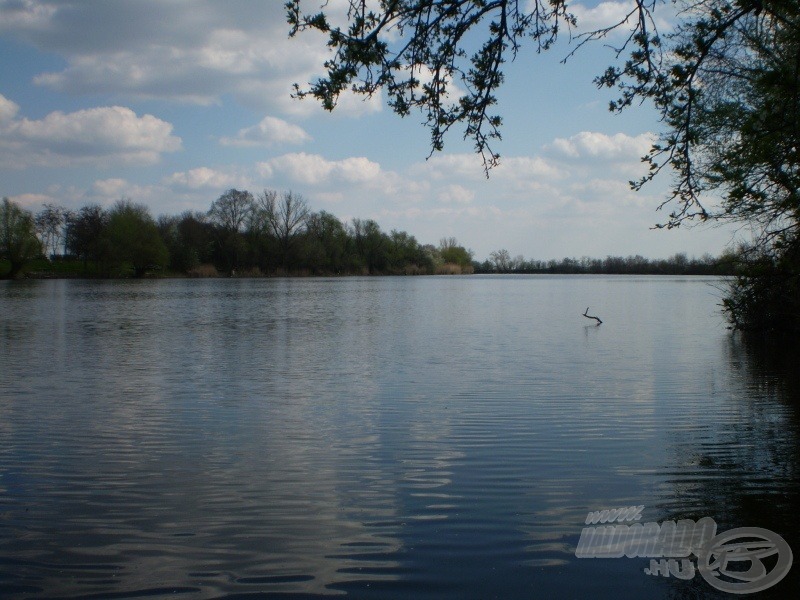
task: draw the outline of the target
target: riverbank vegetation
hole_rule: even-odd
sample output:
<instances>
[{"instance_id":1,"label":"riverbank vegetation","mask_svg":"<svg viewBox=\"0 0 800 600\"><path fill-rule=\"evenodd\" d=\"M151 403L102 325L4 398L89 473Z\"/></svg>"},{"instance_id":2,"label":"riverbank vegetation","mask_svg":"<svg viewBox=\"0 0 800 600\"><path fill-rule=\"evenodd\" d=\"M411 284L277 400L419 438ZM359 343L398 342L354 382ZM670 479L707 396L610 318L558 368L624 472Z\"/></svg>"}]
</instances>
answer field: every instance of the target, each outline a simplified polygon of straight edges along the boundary
<instances>
[{"instance_id":1,"label":"riverbank vegetation","mask_svg":"<svg viewBox=\"0 0 800 600\"><path fill-rule=\"evenodd\" d=\"M436 274L504 273L725 275L736 273L732 258L706 255L698 259L681 254L655 261L641 256L544 260L513 258L507 250L497 250L484 262L475 261L473 253L452 237L441 239L438 245L420 244L411 234L395 230L385 233L374 220L355 219L346 224L327 211L312 212L301 195L266 190L256 197L249 192L230 189L213 202L207 213L191 212L154 218L147 207L123 199L107 209L91 204L74 211L48 204L34 216L6 199L2 206L4 250L0 254L0 277L128 277L161 276L211 277L222 276L405 275Z\"/></svg>"},{"instance_id":2,"label":"riverbank vegetation","mask_svg":"<svg viewBox=\"0 0 800 600\"><path fill-rule=\"evenodd\" d=\"M453 238L443 238L437 246L419 243L414 236L402 231L384 232L375 220L355 218L347 224L326 211L312 212L301 195L266 190L257 196L245 191L230 189L214 201L207 212L186 212L180 215L164 215L154 218L147 207L124 199L107 209L97 205L88 205L74 211L48 204L35 217L6 198L0 215L9 223L0 234L3 244L0 253L0 277L133 277L170 275L197 277L220 276L460 274L473 273L472 253Z\"/></svg>"},{"instance_id":3,"label":"riverbank vegetation","mask_svg":"<svg viewBox=\"0 0 800 600\"><path fill-rule=\"evenodd\" d=\"M724 253L719 257L706 254L699 258L689 257L683 252L664 259L649 259L640 255L623 257L619 256L608 256L604 258L593 258L587 257L544 260L526 259L522 256L512 257L506 249L490 253L489 259L474 265L476 273L560 274L605 274L628 275L735 275L741 271L736 255Z\"/></svg>"}]
</instances>

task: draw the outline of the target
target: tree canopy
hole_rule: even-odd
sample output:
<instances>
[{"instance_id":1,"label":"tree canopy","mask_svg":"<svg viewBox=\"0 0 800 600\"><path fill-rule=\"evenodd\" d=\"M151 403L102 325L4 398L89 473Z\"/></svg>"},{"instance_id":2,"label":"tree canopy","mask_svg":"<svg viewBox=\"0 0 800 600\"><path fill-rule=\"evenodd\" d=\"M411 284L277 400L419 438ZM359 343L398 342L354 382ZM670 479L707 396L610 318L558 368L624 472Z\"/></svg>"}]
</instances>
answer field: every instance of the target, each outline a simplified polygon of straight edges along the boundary
<instances>
[{"instance_id":1,"label":"tree canopy","mask_svg":"<svg viewBox=\"0 0 800 600\"><path fill-rule=\"evenodd\" d=\"M529 42L536 51L549 50L563 29L573 30L577 22L570 10L568 0L347 0L346 24L339 25L340 16L325 2L318 0L290 0L286 5L291 36L312 29L327 35L332 54L324 66L326 74L307 87L295 86L297 97L313 96L327 109L333 111L341 94L348 90L369 96L381 90L387 94L390 107L402 117L420 109L431 132L431 152L443 149L445 134L461 123L464 137L473 140L487 170L497 164L499 156L490 144L500 137L502 118L496 111L496 92L504 80L503 67ZM576 37L582 42L603 37L613 28L627 22L635 24L629 43L640 38L649 39L653 27L652 11L658 0L631 0L631 10L622 22L610 25L608 30L591 31ZM456 89L464 91L455 98Z\"/></svg>"},{"instance_id":2,"label":"tree canopy","mask_svg":"<svg viewBox=\"0 0 800 600\"><path fill-rule=\"evenodd\" d=\"M35 223L32 215L7 198L3 198L0 204L0 259L4 258L10 262L9 279L17 276L26 262L41 253L41 245L35 234Z\"/></svg>"}]
</instances>

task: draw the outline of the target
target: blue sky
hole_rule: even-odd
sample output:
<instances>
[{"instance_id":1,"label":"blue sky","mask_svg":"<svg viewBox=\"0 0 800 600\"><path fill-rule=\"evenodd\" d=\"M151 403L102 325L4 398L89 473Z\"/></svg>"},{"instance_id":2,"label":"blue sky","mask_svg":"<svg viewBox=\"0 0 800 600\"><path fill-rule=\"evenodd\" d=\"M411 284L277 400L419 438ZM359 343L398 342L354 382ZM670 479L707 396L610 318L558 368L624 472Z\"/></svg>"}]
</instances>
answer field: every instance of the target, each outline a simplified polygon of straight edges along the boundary
<instances>
[{"instance_id":1,"label":"blue sky","mask_svg":"<svg viewBox=\"0 0 800 600\"><path fill-rule=\"evenodd\" d=\"M487 181L470 145L454 133L443 151L427 160L429 136L418 114L401 120L376 97L370 100L346 96L332 115L308 100L291 99L291 84L313 80L326 56L323 40L314 34L288 39L282 0L0 0L0 193L36 212L47 201L74 208L90 203L109 205L123 197L148 205L154 215L207 210L213 200L232 187L257 193L265 189L291 190L304 196L313 210L328 210L342 219L374 218L384 230L403 229L425 244L454 236L481 260L500 248L535 259L636 254L657 258L684 251L692 255L717 254L734 239L729 229L703 227L668 232L649 229L664 216L654 210L667 194L668 175L637 194L626 183L644 173L640 160L659 125L656 114L646 105L615 116L606 109L613 92L596 88L591 80L613 61L613 53L601 43L586 47L564 65L559 62L570 50L565 42L541 56L526 47L508 68L499 108L504 118L503 141L495 143L502 162ZM603 2L585 1L572 6L583 29L610 23L629 9L632 1ZM345 0L331 0L333 11Z\"/></svg>"}]
</instances>

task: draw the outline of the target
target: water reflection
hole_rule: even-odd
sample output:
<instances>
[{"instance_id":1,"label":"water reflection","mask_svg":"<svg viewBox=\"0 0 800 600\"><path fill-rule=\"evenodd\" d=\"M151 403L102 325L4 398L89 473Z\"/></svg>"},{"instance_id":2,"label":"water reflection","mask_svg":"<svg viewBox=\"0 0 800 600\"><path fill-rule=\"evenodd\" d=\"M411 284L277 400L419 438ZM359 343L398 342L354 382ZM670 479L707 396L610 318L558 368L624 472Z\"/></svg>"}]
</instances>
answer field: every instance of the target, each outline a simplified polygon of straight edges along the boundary
<instances>
[{"instance_id":1,"label":"water reflection","mask_svg":"<svg viewBox=\"0 0 800 600\"><path fill-rule=\"evenodd\" d=\"M707 422L700 436L674 441L675 468L665 483L674 486L677 498L694 508L692 516L707 515L716 519L719 533L738 527L761 527L777 533L786 540L796 557L800 543L800 531L796 511L800 490L798 467L800 456L797 355L800 348L796 342L756 340L733 335L724 340L724 353L730 366L730 388L726 390L727 402L709 407L713 418ZM691 586L673 586L671 597L678 598L730 597L722 592L713 592L698 576ZM778 586L759 593L760 598L786 598L788 590L800 590L800 573L795 566ZM681 517L681 511L676 509L674 518ZM775 560L766 562L771 569Z\"/></svg>"},{"instance_id":2,"label":"water reflection","mask_svg":"<svg viewBox=\"0 0 800 600\"><path fill-rule=\"evenodd\" d=\"M359 597L535 597L543 595L637 598L690 594L714 598L706 583L646 578L637 560L577 560L573 554L587 510L644 503L649 520L713 516L722 529L750 525L775 529L797 548L797 431L795 383L784 383L792 360L781 368L729 336L718 318L711 286L698 279L528 277L431 278L102 282L52 281L0 286L0 592L9 597L64 597L184 593L207 598L262 591L320 595L348 592ZM586 298L602 309L603 326L584 328Z\"/></svg>"}]
</instances>

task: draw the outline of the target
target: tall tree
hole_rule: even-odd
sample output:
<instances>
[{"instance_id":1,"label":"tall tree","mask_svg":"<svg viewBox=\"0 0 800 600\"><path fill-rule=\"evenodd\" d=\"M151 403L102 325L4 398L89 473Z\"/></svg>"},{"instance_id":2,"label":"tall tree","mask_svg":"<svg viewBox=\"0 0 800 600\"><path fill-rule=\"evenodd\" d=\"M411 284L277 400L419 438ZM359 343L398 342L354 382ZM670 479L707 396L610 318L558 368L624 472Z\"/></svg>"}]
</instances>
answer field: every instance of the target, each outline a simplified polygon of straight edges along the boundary
<instances>
[{"instance_id":1,"label":"tall tree","mask_svg":"<svg viewBox=\"0 0 800 600\"><path fill-rule=\"evenodd\" d=\"M371 219L365 220L355 218L352 222L351 234L358 258L369 274L373 274L383 271L387 265L388 261L389 241L387 236L382 232L378 223Z\"/></svg>"},{"instance_id":2,"label":"tall tree","mask_svg":"<svg viewBox=\"0 0 800 600\"><path fill-rule=\"evenodd\" d=\"M306 229L308 245L307 251L309 266L319 272L337 274L346 270L348 266L346 260L348 241L347 231L343 223L334 215L325 211L321 211L317 213L311 213L306 220Z\"/></svg>"},{"instance_id":3,"label":"tall tree","mask_svg":"<svg viewBox=\"0 0 800 600\"><path fill-rule=\"evenodd\" d=\"M291 260L291 251L295 240L304 227L309 214L309 208L303 197L290 191L280 195L272 190L266 190L257 198L257 210L263 220L279 243L281 263L285 272L289 271Z\"/></svg>"},{"instance_id":4,"label":"tall tree","mask_svg":"<svg viewBox=\"0 0 800 600\"><path fill-rule=\"evenodd\" d=\"M217 237L217 249L221 266L232 274L239 266L246 249L246 244L242 234L244 228L253 213L255 204L253 196L250 192L233 189L229 189L216 200L212 204L208 214L213 223L218 226Z\"/></svg>"},{"instance_id":5,"label":"tall tree","mask_svg":"<svg viewBox=\"0 0 800 600\"><path fill-rule=\"evenodd\" d=\"M159 233L157 225L146 206L124 199L117 202L109 212L107 234L116 268L122 272L132 268L134 276L141 277L150 271L159 271L166 267L169 258L167 249Z\"/></svg>"},{"instance_id":6,"label":"tall tree","mask_svg":"<svg viewBox=\"0 0 800 600\"><path fill-rule=\"evenodd\" d=\"M493 264L495 270L500 273L506 273L512 270L513 263L509 252L505 248L491 253L490 254L490 259Z\"/></svg>"},{"instance_id":7,"label":"tall tree","mask_svg":"<svg viewBox=\"0 0 800 600\"><path fill-rule=\"evenodd\" d=\"M422 250L416 238L403 231L392 230L388 237L389 244L388 255L389 267L393 273L410 273L414 274L419 273L432 272L433 266L428 257Z\"/></svg>"},{"instance_id":8,"label":"tall tree","mask_svg":"<svg viewBox=\"0 0 800 600\"><path fill-rule=\"evenodd\" d=\"M457 265L462 268L462 272L467 271L471 272L472 256L472 252L458 244L457 238L452 237L440 239L439 252L444 262L450 264Z\"/></svg>"},{"instance_id":9,"label":"tall tree","mask_svg":"<svg viewBox=\"0 0 800 600\"><path fill-rule=\"evenodd\" d=\"M212 204L208 213L210 218L220 227L231 232L239 232L243 230L244 226L252 212L254 207L254 200L253 196L250 192L233 189L229 189L216 200Z\"/></svg>"},{"instance_id":10,"label":"tall tree","mask_svg":"<svg viewBox=\"0 0 800 600\"><path fill-rule=\"evenodd\" d=\"M59 254L59 250L63 248L66 232L66 225L69 212L66 208L49 203L44 205L43 209L35 216L35 223L36 231L39 236L43 246L46 257L53 257Z\"/></svg>"},{"instance_id":11,"label":"tall tree","mask_svg":"<svg viewBox=\"0 0 800 600\"><path fill-rule=\"evenodd\" d=\"M9 261L11 267L6 277L13 278L18 276L27 262L41 254L41 245L35 233L34 219L32 215L7 198L3 198L0 208L0 257Z\"/></svg>"},{"instance_id":12,"label":"tall tree","mask_svg":"<svg viewBox=\"0 0 800 600\"><path fill-rule=\"evenodd\" d=\"M100 205L86 205L75 213L68 216L66 227L66 246L67 252L83 260L85 271L90 261L94 263L95 269L104 269L110 257L111 250L106 230L108 223L108 214Z\"/></svg>"},{"instance_id":13,"label":"tall tree","mask_svg":"<svg viewBox=\"0 0 800 600\"><path fill-rule=\"evenodd\" d=\"M613 108L620 109L639 97L653 99L668 127L648 157L651 172L634 186L641 187L667 166L674 173L672 194L664 204L672 208L664 227L676 227L689 220L728 221L746 226L754 238L741 252L742 271L723 304L734 328L800 332L800 3L796 0L707 0L694 5L679 28L668 39L668 53L655 65L627 63L624 68L609 71L599 82L620 87L623 95Z\"/></svg>"}]
</instances>

